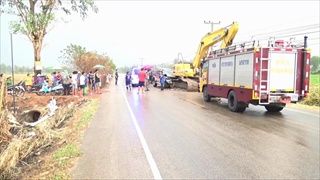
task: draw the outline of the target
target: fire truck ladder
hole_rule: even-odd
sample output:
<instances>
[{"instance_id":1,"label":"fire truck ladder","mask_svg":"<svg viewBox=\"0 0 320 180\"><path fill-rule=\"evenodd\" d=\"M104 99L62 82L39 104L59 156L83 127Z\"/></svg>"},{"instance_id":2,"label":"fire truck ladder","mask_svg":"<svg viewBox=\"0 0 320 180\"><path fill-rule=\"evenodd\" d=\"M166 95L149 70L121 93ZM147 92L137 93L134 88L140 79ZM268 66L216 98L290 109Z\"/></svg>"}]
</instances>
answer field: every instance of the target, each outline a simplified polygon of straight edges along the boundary
<instances>
[{"instance_id":1,"label":"fire truck ladder","mask_svg":"<svg viewBox=\"0 0 320 180\"><path fill-rule=\"evenodd\" d=\"M269 71L270 63L269 58L262 58L262 52L261 50L260 65L260 73L259 94L259 104L269 104L269 96L270 92L269 87ZM263 62L267 62L267 68L263 67ZM266 76L264 78L262 74L264 72L265 72L266 72ZM267 99L262 99L263 94L265 94L264 98L265 97L267 96Z\"/></svg>"}]
</instances>

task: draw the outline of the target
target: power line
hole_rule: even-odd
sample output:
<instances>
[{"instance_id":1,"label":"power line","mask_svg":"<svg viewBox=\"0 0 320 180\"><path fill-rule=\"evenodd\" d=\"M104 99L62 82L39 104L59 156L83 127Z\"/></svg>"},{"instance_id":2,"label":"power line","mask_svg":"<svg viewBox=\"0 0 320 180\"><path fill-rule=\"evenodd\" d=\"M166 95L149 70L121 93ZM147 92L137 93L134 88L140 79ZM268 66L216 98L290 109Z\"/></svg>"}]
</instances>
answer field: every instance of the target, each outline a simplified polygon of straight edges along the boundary
<instances>
[{"instance_id":1,"label":"power line","mask_svg":"<svg viewBox=\"0 0 320 180\"><path fill-rule=\"evenodd\" d=\"M316 37L314 38L308 38L308 41L312 40L316 40L320 41L320 37Z\"/></svg>"},{"instance_id":2,"label":"power line","mask_svg":"<svg viewBox=\"0 0 320 180\"><path fill-rule=\"evenodd\" d=\"M252 37L251 36L252 41L254 39L267 39L271 37L290 37L290 36L292 37L302 35L308 35L316 33L319 33L320 31L320 29L315 29L307 32L305 31L300 31L295 33L291 32L282 33L274 34L270 34L262 36Z\"/></svg>"},{"instance_id":3,"label":"power line","mask_svg":"<svg viewBox=\"0 0 320 180\"><path fill-rule=\"evenodd\" d=\"M309 30L309 31L314 30L319 30L320 26L319 24L312 24L310 25L302 26L298 26L296 27L279 30L274 31L270 32L260 33L252 35L247 35L251 33L247 33L242 33L238 34L238 36L242 36L241 35L253 40L255 37L255 39L259 38L259 39L264 37L277 36L279 34L284 35L296 33L304 33L304 31Z\"/></svg>"},{"instance_id":4,"label":"power line","mask_svg":"<svg viewBox=\"0 0 320 180\"><path fill-rule=\"evenodd\" d=\"M320 33L320 31L319 30L315 31L308 32L293 34L288 35L284 35L280 36L282 35L279 36L275 36L278 37L288 37L293 36L306 35L316 33Z\"/></svg>"},{"instance_id":5,"label":"power line","mask_svg":"<svg viewBox=\"0 0 320 180\"><path fill-rule=\"evenodd\" d=\"M319 28L320 24L310 24L312 25L300 26L295 27L284 29L283 29L275 31L268 32L255 34L252 36L257 36L261 35L270 34L282 32L294 32L306 30L315 28Z\"/></svg>"},{"instance_id":6,"label":"power line","mask_svg":"<svg viewBox=\"0 0 320 180\"><path fill-rule=\"evenodd\" d=\"M309 42L308 40L308 45L316 45L320 46L320 43L318 42ZM302 41L301 43L303 43Z\"/></svg>"},{"instance_id":7,"label":"power line","mask_svg":"<svg viewBox=\"0 0 320 180\"><path fill-rule=\"evenodd\" d=\"M285 35L278 35L262 36L261 38L253 39L251 40L259 41L263 40L267 40L271 38L269 37L279 38L292 37L302 35L308 35L316 33L320 33L320 32L318 29L317 31L305 32L298 33L294 34L290 34L286 33Z\"/></svg>"},{"instance_id":8,"label":"power line","mask_svg":"<svg viewBox=\"0 0 320 180\"><path fill-rule=\"evenodd\" d=\"M258 32L262 30L263 31L267 29L273 29L280 26L287 27L292 25L298 22L299 22L300 25L300 22L304 22L311 23L318 22L313 20L311 22L310 20L314 18L314 16L304 17L300 16L300 17L294 19L288 20L287 20L284 22L282 22L278 24L269 25L266 27L259 28L257 29L253 29L253 31ZM305 20L309 20L309 22L307 21Z\"/></svg>"}]
</instances>

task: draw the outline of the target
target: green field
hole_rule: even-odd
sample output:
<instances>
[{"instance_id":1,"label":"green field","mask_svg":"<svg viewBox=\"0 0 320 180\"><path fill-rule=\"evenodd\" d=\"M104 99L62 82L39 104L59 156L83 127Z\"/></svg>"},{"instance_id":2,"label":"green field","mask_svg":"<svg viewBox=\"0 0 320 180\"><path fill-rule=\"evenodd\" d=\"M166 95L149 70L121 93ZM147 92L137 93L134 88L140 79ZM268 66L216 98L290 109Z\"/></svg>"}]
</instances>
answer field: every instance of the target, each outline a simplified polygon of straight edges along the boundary
<instances>
[{"instance_id":1,"label":"green field","mask_svg":"<svg viewBox=\"0 0 320 180\"><path fill-rule=\"evenodd\" d=\"M319 85L320 81L320 74L319 73L317 74L311 74L310 81L311 85L310 83L310 86L314 86Z\"/></svg>"},{"instance_id":2,"label":"green field","mask_svg":"<svg viewBox=\"0 0 320 180\"><path fill-rule=\"evenodd\" d=\"M22 79L23 81L26 77L26 74L15 74L14 77L15 84L21 81ZM5 77L7 77L11 76L11 74L5 74Z\"/></svg>"},{"instance_id":3,"label":"green field","mask_svg":"<svg viewBox=\"0 0 320 180\"><path fill-rule=\"evenodd\" d=\"M21 81L26 79L27 75L26 77L27 73L23 74L15 74L14 77L15 84ZM11 74L5 74L5 77L11 76ZM49 77L50 77L50 74L45 74Z\"/></svg>"}]
</instances>

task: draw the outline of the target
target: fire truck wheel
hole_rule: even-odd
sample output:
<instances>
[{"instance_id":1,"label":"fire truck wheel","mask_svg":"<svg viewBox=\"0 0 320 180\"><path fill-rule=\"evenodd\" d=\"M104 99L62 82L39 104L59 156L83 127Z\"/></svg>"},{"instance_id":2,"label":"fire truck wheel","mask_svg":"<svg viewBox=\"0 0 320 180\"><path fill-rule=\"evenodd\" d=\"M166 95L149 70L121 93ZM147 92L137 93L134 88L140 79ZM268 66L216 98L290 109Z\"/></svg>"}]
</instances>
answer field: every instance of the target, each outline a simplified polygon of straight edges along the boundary
<instances>
[{"instance_id":1,"label":"fire truck wheel","mask_svg":"<svg viewBox=\"0 0 320 180\"><path fill-rule=\"evenodd\" d=\"M245 111L246 107L247 107L246 104L239 102L238 102L236 94L234 91L231 91L228 95L228 108L233 112L241 112Z\"/></svg>"},{"instance_id":2,"label":"fire truck wheel","mask_svg":"<svg viewBox=\"0 0 320 180\"><path fill-rule=\"evenodd\" d=\"M270 105L265 105L265 109L269 112L280 112L285 106L285 104L272 104Z\"/></svg>"},{"instance_id":3,"label":"fire truck wheel","mask_svg":"<svg viewBox=\"0 0 320 180\"><path fill-rule=\"evenodd\" d=\"M203 98L206 102L210 102L211 101L211 97L208 93L208 90L206 85L203 89Z\"/></svg>"}]
</instances>

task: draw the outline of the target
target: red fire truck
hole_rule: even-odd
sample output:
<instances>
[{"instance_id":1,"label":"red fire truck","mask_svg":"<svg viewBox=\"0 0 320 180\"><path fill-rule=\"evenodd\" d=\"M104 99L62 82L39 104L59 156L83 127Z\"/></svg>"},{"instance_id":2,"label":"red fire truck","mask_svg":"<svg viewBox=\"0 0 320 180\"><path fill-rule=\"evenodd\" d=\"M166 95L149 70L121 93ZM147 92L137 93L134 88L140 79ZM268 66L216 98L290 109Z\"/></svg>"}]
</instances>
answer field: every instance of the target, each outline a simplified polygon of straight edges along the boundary
<instances>
[{"instance_id":1,"label":"red fire truck","mask_svg":"<svg viewBox=\"0 0 320 180\"><path fill-rule=\"evenodd\" d=\"M203 97L205 101L210 101L212 97L220 97L228 99L228 106L231 111L238 112L243 112L248 106L248 104L261 105L265 107L267 111L274 112L278 112L282 110L287 103L300 101L306 96L309 90L310 68L310 53L307 49L307 37L304 38L304 47L298 47L280 40L273 42L269 42L267 46L258 45L254 42L230 47L223 49L210 52L209 56L202 62L201 69L200 89L203 93Z\"/></svg>"}]
</instances>

